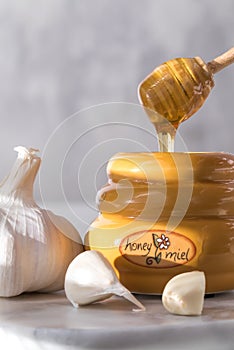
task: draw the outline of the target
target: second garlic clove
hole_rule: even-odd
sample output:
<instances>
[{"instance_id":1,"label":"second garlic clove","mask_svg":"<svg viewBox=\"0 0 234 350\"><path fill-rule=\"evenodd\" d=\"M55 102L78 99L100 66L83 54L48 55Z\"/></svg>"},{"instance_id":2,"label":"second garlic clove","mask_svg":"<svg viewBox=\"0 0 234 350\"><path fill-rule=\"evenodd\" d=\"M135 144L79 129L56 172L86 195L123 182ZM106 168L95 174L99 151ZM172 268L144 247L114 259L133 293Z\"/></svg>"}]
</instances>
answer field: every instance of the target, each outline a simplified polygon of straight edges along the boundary
<instances>
[{"instance_id":1,"label":"second garlic clove","mask_svg":"<svg viewBox=\"0 0 234 350\"><path fill-rule=\"evenodd\" d=\"M166 285L163 292L162 299L163 304L167 311L174 314L183 315L200 315L202 312L204 300L205 290L205 276L204 272L196 271L178 274L170 280Z\"/></svg>"},{"instance_id":2,"label":"second garlic clove","mask_svg":"<svg viewBox=\"0 0 234 350\"><path fill-rule=\"evenodd\" d=\"M141 310L145 310L144 306L120 283L110 263L100 252L93 250L89 250L78 255L70 264L67 270L65 278L65 292L67 297L74 307L78 307L80 305L85 305L104 300L110 297L114 294L125 298L136 305Z\"/></svg>"}]
</instances>

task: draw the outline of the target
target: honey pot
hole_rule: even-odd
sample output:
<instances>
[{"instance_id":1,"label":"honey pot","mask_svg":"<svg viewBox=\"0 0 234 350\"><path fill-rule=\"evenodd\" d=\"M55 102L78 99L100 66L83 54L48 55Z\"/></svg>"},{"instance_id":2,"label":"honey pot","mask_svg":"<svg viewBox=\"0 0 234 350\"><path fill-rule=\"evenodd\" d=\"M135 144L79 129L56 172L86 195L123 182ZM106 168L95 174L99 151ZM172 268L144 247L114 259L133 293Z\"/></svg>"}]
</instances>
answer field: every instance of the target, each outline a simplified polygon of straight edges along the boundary
<instances>
[{"instance_id":1,"label":"honey pot","mask_svg":"<svg viewBox=\"0 0 234 350\"><path fill-rule=\"evenodd\" d=\"M233 204L234 182L234 155L222 153L157 153L120 153L110 159L107 170L109 179L108 183L98 194L100 215L91 225L85 239L86 249L94 249L100 251L110 261L122 283L132 292L157 294L162 292L165 285L174 275L194 270L200 270L205 272L207 284L205 293L216 292L234 289L234 208Z\"/></svg>"},{"instance_id":2,"label":"honey pot","mask_svg":"<svg viewBox=\"0 0 234 350\"><path fill-rule=\"evenodd\" d=\"M91 225L85 237L85 248L99 251L109 260L121 281L130 291L138 293L161 294L167 282L175 275L195 270L204 271L206 278L206 294L234 289L234 155L225 153L173 153L175 135L179 124L190 117L201 107L214 85L213 74L234 62L234 47L206 65L200 58L188 59L175 59L167 62L155 69L139 86L139 97L158 134L160 152L138 153L119 153L111 158L107 166L108 184L98 192L99 216Z\"/></svg>"}]
</instances>

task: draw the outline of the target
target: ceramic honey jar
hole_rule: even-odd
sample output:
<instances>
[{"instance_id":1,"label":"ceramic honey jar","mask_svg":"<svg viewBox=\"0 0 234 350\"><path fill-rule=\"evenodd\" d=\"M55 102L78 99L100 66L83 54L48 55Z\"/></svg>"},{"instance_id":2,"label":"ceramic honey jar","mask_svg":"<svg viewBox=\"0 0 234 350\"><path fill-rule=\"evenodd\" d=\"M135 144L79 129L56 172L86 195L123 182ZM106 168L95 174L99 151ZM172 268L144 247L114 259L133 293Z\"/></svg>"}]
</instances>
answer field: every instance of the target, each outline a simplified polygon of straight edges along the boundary
<instances>
[{"instance_id":1,"label":"ceramic honey jar","mask_svg":"<svg viewBox=\"0 0 234 350\"><path fill-rule=\"evenodd\" d=\"M94 249L100 251L109 260L116 272L121 282L132 292L149 294L161 294L166 283L174 276L181 273L196 270L204 271L206 276L206 293L214 293L234 289L234 155L224 153L182 153L157 152L153 153L119 153L111 158L107 166L108 182L98 193L99 210L100 214L91 225L85 237L85 249Z\"/></svg>"}]
</instances>

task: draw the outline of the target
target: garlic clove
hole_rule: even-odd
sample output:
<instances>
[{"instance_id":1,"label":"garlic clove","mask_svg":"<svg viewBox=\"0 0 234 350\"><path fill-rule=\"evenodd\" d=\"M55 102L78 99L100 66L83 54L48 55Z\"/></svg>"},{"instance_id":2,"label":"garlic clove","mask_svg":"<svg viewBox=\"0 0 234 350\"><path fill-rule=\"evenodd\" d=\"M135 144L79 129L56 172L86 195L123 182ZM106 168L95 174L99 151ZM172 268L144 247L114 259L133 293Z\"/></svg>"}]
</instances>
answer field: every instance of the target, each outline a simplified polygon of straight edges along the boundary
<instances>
[{"instance_id":1,"label":"garlic clove","mask_svg":"<svg viewBox=\"0 0 234 350\"><path fill-rule=\"evenodd\" d=\"M162 297L162 302L166 310L173 314L184 315L201 315L203 307L205 291L205 276L204 272L196 271L188 272L177 275L170 280L166 285L163 292Z\"/></svg>"},{"instance_id":2,"label":"garlic clove","mask_svg":"<svg viewBox=\"0 0 234 350\"><path fill-rule=\"evenodd\" d=\"M120 283L117 276L108 260L99 252L94 250L89 250L78 255L70 264L67 270L65 278L65 293L70 302L76 307L80 305L85 305L110 298L114 294L125 298L136 305L140 310L145 310L144 306Z\"/></svg>"},{"instance_id":3,"label":"garlic clove","mask_svg":"<svg viewBox=\"0 0 234 350\"><path fill-rule=\"evenodd\" d=\"M115 281L115 277L109 269L105 261L101 257L99 252L93 251L86 251L76 257L70 264L67 270L65 277L65 292L67 297L71 302L75 306L82 305L86 305L98 301L103 300L112 296L112 292L110 290L112 285Z\"/></svg>"}]
</instances>

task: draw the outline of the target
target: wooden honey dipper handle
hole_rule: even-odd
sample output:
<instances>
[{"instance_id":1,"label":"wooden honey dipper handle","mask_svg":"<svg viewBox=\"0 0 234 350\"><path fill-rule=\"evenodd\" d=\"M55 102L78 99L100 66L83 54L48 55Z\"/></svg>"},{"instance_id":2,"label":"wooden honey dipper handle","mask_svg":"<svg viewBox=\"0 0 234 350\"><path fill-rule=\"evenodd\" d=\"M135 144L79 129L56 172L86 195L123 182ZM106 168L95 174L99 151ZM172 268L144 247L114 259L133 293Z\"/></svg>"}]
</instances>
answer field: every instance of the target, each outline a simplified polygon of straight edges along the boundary
<instances>
[{"instance_id":1,"label":"wooden honey dipper handle","mask_svg":"<svg viewBox=\"0 0 234 350\"><path fill-rule=\"evenodd\" d=\"M210 71L214 74L218 72L227 66L233 63L234 63L234 47L233 47L227 51L213 60L207 63L207 66Z\"/></svg>"}]
</instances>

